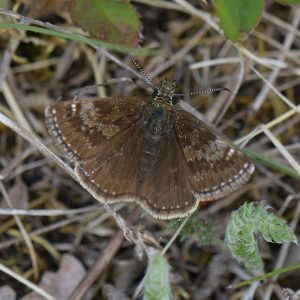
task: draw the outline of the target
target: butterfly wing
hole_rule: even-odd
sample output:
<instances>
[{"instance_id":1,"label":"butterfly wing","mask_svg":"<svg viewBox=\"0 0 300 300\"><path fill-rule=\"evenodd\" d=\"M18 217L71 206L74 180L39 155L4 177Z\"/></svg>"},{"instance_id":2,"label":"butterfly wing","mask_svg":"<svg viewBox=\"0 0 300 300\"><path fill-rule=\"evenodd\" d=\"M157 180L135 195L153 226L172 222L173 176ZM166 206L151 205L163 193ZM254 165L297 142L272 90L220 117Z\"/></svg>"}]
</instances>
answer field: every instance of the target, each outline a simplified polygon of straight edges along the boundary
<instances>
[{"instance_id":1,"label":"butterfly wing","mask_svg":"<svg viewBox=\"0 0 300 300\"><path fill-rule=\"evenodd\" d=\"M173 130L170 135L168 135L157 143L149 147L150 142L144 144L143 150L141 148L139 159L140 161L138 177L140 181L138 185L138 202L154 217L162 219L170 219L185 216L196 209L198 205L190 185L185 175L188 170L185 163L185 158L181 150Z\"/></svg>"},{"instance_id":2,"label":"butterfly wing","mask_svg":"<svg viewBox=\"0 0 300 300\"><path fill-rule=\"evenodd\" d=\"M59 149L65 154L66 158L72 161L86 161L95 158L101 151L105 151L112 144L141 118L141 113L145 104L139 98L133 97L121 97L117 99L113 98L73 101L67 101L59 102L46 108L45 113L45 121L47 129L54 139Z\"/></svg>"},{"instance_id":3,"label":"butterfly wing","mask_svg":"<svg viewBox=\"0 0 300 300\"><path fill-rule=\"evenodd\" d=\"M112 203L123 201L136 201L138 166L138 162L139 152L136 144L139 138L138 130L138 126L126 129L115 139L113 144L109 143L107 147L102 149L95 158L84 162L75 163L75 171L83 187L87 189L95 198L101 202Z\"/></svg>"},{"instance_id":4,"label":"butterfly wing","mask_svg":"<svg viewBox=\"0 0 300 300\"><path fill-rule=\"evenodd\" d=\"M177 109L175 112L175 129L176 135L185 159L185 163L188 167L188 172L189 184L197 197L199 201L215 200L229 194L243 185L250 177L254 169L254 167L244 155L238 150L234 148L227 142L210 129L205 123L189 113L183 110Z\"/></svg>"},{"instance_id":5,"label":"butterfly wing","mask_svg":"<svg viewBox=\"0 0 300 300\"><path fill-rule=\"evenodd\" d=\"M242 153L232 147L210 129L202 122L190 114L182 110L174 110L174 129L157 143L145 139L148 129L144 125L143 114L145 103L138 98L130 97L117 98L108 98L101 100L90 100L77 102L69 101L58 103L46 109L46 125L50 134L54 137L59 148L64 152L66 157L75 162L75 170L82 185L97 199L101 202L135 201L139 203L152 215L159 218L166 219L185 216L197 208L199 201L212 200L225 196L242 185L250 176L254 167Z\"/></svg>"},{"instance_id":6,"label":"butterfly wing","mask_svg":"<svg viewBox=\"0 0 300 300\"><path fill-rule=\"evenodd\" d=\"M137 131L139 127L137 125L140 121L144 103L139 98L131 97L117 98L110 98L81 101L64 101L53 105L47 108L45 113L46 119L46 125L50 134L52 135L59 149L65 154L66 158L75 163L75 170L82 185L86 189L100 202L133 201L136 199L128 196L134 196L136 190L137 164L137 149L135 145L139 136ZM133 135L137 135L136 139Z\"/></svg>"}]
</instances>

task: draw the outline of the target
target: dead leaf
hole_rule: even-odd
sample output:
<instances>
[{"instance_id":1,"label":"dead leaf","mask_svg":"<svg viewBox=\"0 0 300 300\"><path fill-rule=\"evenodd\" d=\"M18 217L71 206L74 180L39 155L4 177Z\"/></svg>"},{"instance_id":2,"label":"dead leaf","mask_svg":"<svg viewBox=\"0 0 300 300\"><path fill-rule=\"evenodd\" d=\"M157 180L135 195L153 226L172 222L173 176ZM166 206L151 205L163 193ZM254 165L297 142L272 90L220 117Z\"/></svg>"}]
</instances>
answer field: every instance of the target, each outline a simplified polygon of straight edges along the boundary
<instances>
[{"instance_id":1,"label":"dead leaf","mask_svg":"<svg viewBox=\"0 0 300 300\"><path fill-rule=\"evenodd\" d=\"M1 287L0 288L0 299L7 300L15 300L16 298L16 294L14 290L9 286L3 286Z\"/></svg>"},{"instance_id":2,"label":"dead leaf","mask_svg":"<svg viewBox=\"0 0 300 300\"><path fill-rule=\"evenodd\" d=\"M62 259L59 268L57 272L46 272L43 276L39 286L52 295L55 299L60 300L67 300L72 293L86 274L86 272L83 266L79 260L73 256L66 254L61 257ZM31 292L20 300L44 300L41 296L35 292Z\"/></svg>"},{"instance_id":3,"label":"dead leaf","mask_svg":"<svg viewBox=\"0 0 300 300\"><path fill-rule=\"evenodd\" d=\"M13 208L22 209L27 209L28 207L28 192L27 187L23 182L19 180L13 187L9 189L8 193L11 204ZM0 200L0 207L3 208L8 208L6 201L5 202L3 198L1 199Z\"/></svg>"}]
</instances>

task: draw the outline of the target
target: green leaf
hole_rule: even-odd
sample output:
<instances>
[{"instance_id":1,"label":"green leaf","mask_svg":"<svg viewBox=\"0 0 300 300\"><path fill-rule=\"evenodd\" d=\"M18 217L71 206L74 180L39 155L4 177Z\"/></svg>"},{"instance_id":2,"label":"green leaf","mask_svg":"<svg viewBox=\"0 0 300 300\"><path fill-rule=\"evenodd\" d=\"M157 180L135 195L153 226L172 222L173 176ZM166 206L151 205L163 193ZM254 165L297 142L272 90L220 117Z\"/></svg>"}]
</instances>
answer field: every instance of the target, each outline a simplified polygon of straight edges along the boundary
<instances>
[{"instance_id":1,"label":"green leaf","mask_svg":"<svg viewBox=\"0 0 300 300\"><path fill-rule=\"evenodd\" d=\"M249 32L254 29L258 21L263 8L264 2L263 0L216 0L216 7L218 15L220 19L221 26L224 31L226 36L233 41L237 41L241 36L242 32Z\"/></svg>"},{"instance_id":2,"label":"green leaf","mask_svg":"<svg viewBox=\"0 0 300 300\"><path fill-rule=\"evenodd\" d=\"M277 160L272 157L269 157L260 153L256 153L248 149L244 148L242 149L241 149L252 161L258 164L261 164L273 170L281 172L298 180L300 180L300 176L298 172L288 165L281 162L282 161Z\"/></svg>"},{"instance_id":3,"label":"green leaf","mask_svg":"<svg viewBox=\"0 0 300 300\"><path fill-rule=\"evenodd\" d=\"M225 242L234 257L245 264L246 268L250 270L263 268L263 264L255 237L260 232L266 241L278 243L293 242L297 243L297 239L293 231L288 226L284 220L267 211L267 209L264 203L257 204L251 203L246 203L232 214L231 220L227 227L226 231Z\"/></svg>"},{"instance_id":4,"label":"green leaf","mask_svg":"<svg viewBox=\"0 0 300 300\"><path fill-rule=\"evenodd\" d=\"M169 275L169 266L165 258L160 254L155 254L150 260L145 277L144 286L144 298L142 299L149 300L170 300L171 298L170 288Z\"/></svg>"},{"instance_id":5,"label":"green leaf","mask_svg":"<svg viewBox=\"0 0 300 300\"><path fill-rule=\"evenodd\" d=\"M82 43L85 43L92 46L98 46L117 51L128 53L129 52L134 54L132 55L155 55L156 51L152 49L135 48L131 48L117 44L102 42L98 40L89 38L88 37L73 33L69 33L59 32L54 30L36 26L30 25L11 23L0 23L0 28L7 29L11 29L24 30L37 33L45 34L56 37L64 39L71 40Z\"/></svg>"},{"instance_id":6,"label":"green leaf","mask_svg":"<svg viewBox=\"0 0 300 300\"><path fill-rule=\"evenodd\" d=\"M0 8L7 8L7 3L6 2L8 1L0 0Z\"/></svg>"},{"instance_id":7,"label":"green leaf","mask_svg":"<svg viewBox=\"0 0 300 300\"><path fill-rule=\"evenodd\" d=\"M189 219L180 233L180 241L184 241L193 235L197 238L197 242L199 246L217 245L221 241L215 237L214 232L214 224L210 221L199 218L197 214L193 214ZM175 219L169 222L169 227L175 230L180 227L181 223L184 222L184 219Z\"/></svg>"},{"instance_id":8,"label":"green leaf","mask_svg":"<svg viewBox=\"0 0 300 300\"><path fill-rule=\"evenodd\" d=\"M120 44L128 46L137 46L139 41L139 34L141 27L140 21L136 11L132 5L125 0L74 0L71 6L70 11L73 22L89 33L92 36L107 42Z\"/></svg>"}]
</instances>

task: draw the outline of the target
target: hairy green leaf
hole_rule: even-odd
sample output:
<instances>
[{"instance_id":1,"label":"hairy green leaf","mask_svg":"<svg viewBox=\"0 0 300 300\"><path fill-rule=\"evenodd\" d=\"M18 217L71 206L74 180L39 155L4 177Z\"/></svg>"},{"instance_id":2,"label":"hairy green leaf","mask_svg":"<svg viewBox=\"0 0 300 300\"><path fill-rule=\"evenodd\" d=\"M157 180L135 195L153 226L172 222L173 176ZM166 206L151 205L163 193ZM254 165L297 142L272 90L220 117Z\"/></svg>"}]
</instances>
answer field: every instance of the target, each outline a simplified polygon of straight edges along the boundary
<instances>
[{"instance_id":1,"label":"hairy green leaf","mask_svg":"<svg viewBox=\"0 0 300 300\"><path fill-rule=\"evenodd\" d=\"M180 233L180 240L183 241L192 236L192 235L196 237L198 245L200 246L215 245L220 243L220 239L219 241L214 235L214 224L208 220L204 220L200 218L195 214L190 217L188 221L183 228ZM184 219L177 219L170 221L169 225L173 230L179 228Z\"/></svg>"},{"instance_id":2,"label":"hairy green leaf","mask_svg":"<svg viewBox=\"0 0 300 300\"><path fill-rule=\"evenodd\" d=\"M286 223L286 221L268 212L264 203L257 204L251 203L246 203L232 214L231 220L227 227L226 232L225 241L233 256L245 264L247 269L259 269L263 267L263 263L260 255L255 237L259 233L261 233L264 239L269 242L281 243L288 242L297 242L296 236Z\"/></svg>"},{"instance_id":3,"label":"hairy green leaf","mask_svg":"<svg viewBox=\"0 0 300 300\"><path fill-rule=\"evenodd\" d=\"M155 254L150 260L145 277L144 288L144 300L170 300L171 298L170 286L169 277L169 266L165 258L160 254Z\"/></svg>"}]
</instances>

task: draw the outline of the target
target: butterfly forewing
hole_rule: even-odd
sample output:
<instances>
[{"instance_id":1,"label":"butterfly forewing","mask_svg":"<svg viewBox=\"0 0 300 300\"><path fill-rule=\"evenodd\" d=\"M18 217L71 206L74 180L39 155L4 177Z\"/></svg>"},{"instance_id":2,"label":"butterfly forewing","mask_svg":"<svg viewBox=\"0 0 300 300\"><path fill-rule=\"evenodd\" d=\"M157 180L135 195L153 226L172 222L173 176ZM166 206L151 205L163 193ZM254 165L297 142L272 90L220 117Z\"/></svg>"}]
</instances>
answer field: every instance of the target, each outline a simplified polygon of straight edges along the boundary
<instances>
[{"instance_id":1,"label":"butterfly forewing","mask_svg":"<svg viewBox=\"0 0 300 300\"><path fill-rule=\"evenodd\" d=\"M58 147L63 151L68 159L75 161L83 161L93 159L101 152L109 148L109 151L113 151L113 144L117 136L135 124L140 119L144 104L139 98L133 97L121 97L117 98L110 98L90 100L68 101L59 102L51 106L47 107L45 114L47 128L49 132L54 138Z\"/></svg>"},{"instance_id":2,"label":"butterfly forewing","mask_svg":"<svg viewBox=\"0 0 300 300\"><path fill-rule=\"evenodd\" d=\"M200 201L214 200L223 197L227 195L241 186L248 180L254 169L253 165L249 161L240 151L234 148L226 141L215 133L204 122L187 112L179 109L175 111L175 129L177 138L184 155L188 170L187 175L190 185Z\"/></svg>"}]
</instances>

